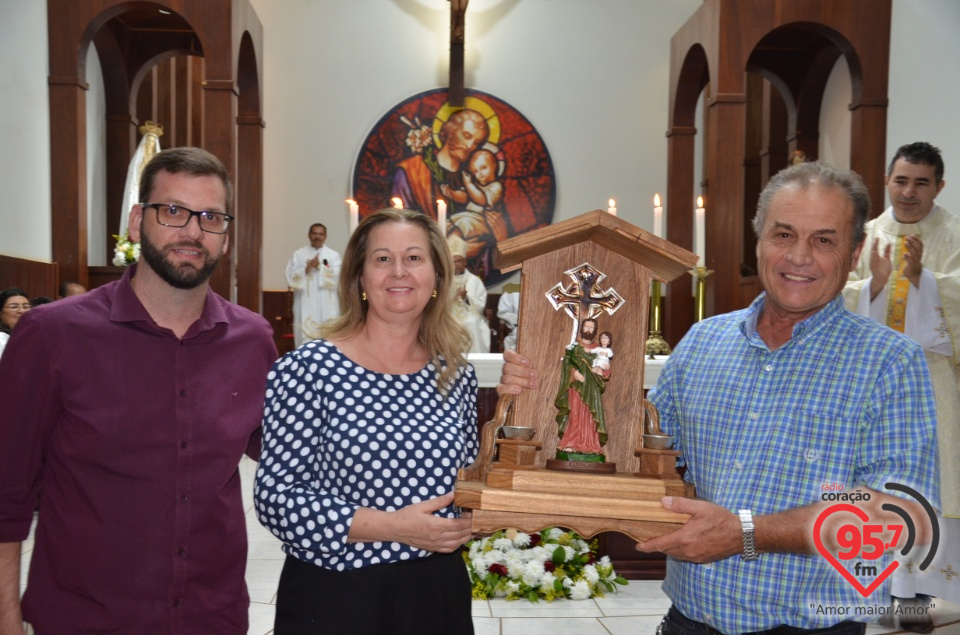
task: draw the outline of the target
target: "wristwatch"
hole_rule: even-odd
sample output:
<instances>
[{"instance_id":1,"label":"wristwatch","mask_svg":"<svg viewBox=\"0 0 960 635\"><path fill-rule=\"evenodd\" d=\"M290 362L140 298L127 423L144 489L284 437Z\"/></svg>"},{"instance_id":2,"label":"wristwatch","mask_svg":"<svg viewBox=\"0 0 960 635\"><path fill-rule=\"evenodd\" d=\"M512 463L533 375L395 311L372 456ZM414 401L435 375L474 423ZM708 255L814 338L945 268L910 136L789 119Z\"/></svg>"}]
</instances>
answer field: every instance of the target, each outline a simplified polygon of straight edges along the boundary
<instances>
[{"instance_id":1,"label":"wristwatch","mask_svg":"<svg viewBox=\"0 0 960 635\"><path fill-rule=\"evenodd\" d=\"M740 557L744 560L756 560L760 557L755 548L755 527L751 510L747 509L739 509L738 513L742 528L743 550Z\"/></svg>"}]
</instances>

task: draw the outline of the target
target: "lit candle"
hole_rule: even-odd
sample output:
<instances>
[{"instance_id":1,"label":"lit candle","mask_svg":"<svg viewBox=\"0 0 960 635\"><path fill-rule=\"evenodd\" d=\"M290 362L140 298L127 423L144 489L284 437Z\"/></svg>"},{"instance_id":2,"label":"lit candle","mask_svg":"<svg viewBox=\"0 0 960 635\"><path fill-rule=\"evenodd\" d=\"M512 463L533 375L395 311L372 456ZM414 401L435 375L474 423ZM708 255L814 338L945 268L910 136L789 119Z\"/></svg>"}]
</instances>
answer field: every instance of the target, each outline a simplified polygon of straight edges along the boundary
<instances>
[{"instance_id":1,"label":"lit candle","mask_svg":"<svg viewBox=\"0 0 960 635\"><path fill-rule=\"evenodd\" d=\"M653 232L656 237L663 238L663 209L661 205L661 201L658 192L654 198L654 219Z\"/></svg>"},{"instance_id":2,"label":"lit candle","mask_svg":"<svg viewBox=\"0 0 960 635\"><path fill-rule=\"evenodd\" d=\"M437 213L438 211L437 220L442 232L446 233L446 227L447 205L445 201L441 199L437 199Z\"/></svg>"},{"instance_id":3,"label":"lit candle","mask_svg":"<svg viewBox=\"0 0 960 635\"><path fill-rule=\"evenodd\" d=\"M698 196L697 203L697 207L695 211L695 223L696 245L695 252L698 257L698 266L705 266L705 210L703 206L703 198Z\"/></svg>"},{"instance_id":4,"label":"lit candle","mask_svg":"<svg viewBox=\"0 0 960 635\"><path fill-rule=\"evenodd\" d=\"M393 207L397 209L403 209L404 205L403 200L399 197L393 197L391 200Z\"/></svg>"},{"instance_id":5,"label":"lit candle","mask_svg":"<svg viewBox=\"0 0 960 635\"><path fill-rule=\"evenodd\" d=\"M617 215L616 201L615 200L611 198L608 202L609 207L607 211L611 214L615 216Z\"/></svg>"},{"instance_id":6,"label":"lit candle","mask_svg":"<svg viewBox=\"0 0 960 635\"><path fill-rule=\"evenodd\" d=\"M350 233L356 230L359 222L359 216L358 205L356 201L351 199L346 200L349 206L349 221Z\"/></svg>"}]
</instances>

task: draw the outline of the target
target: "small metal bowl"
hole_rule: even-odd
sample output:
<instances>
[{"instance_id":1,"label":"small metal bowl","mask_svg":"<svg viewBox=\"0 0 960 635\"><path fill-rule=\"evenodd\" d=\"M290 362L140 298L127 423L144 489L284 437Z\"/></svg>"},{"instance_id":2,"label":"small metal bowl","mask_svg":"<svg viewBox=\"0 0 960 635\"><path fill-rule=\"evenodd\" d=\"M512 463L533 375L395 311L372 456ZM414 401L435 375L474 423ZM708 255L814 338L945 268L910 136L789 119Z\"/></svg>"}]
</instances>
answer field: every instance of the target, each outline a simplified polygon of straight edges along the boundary
<instances>
[{"instance_id":1,"label":"small metal bowl","mask_svg":"<svg viewBox=\"0 0 960 635\"><path fill-rule=\"evenodd\" d=\"M643 434L643 447L647 449L667 450L672 448L674 441L673 437L669 435L659 434Z\"/></svg>"},{"instance_id":2,"label":"small metal bowl","mask_svg":"<svg viewBox=\"0 0 960 635\"><path fill-rule=\"evenodd\" d=\"M504 438L509 439L525 440L530 441L533 437L536 429L531 427L511 426L502 426L501 429Z\"/></svg>"}]
</instances>

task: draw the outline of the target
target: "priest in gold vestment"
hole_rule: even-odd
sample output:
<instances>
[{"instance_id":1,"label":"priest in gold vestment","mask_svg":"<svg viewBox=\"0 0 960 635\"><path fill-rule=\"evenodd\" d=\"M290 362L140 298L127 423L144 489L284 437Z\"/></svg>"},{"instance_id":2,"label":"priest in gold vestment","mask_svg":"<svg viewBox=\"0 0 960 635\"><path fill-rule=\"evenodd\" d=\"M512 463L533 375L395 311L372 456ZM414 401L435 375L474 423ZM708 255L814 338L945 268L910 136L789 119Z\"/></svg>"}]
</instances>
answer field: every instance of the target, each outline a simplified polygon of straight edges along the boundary
<instances>
[{"instance_id":1,"label":"priest in gold vestment","mask_svg":"<svg viewBox=\"0 0 960 635\"><path fill-rule=\"evenodd\" d=\"M919 571L919 565L927 553L925 549L916 549L894 575L892 594L898 597L912 597L917 594L930 595L960 603L960 366L960 218L936 204L935 199L943 187L943 162L938 149L923 141L900 147L890 165L885 180L891 207L868 223L865 247L844 291L846 304L849 309L880 321L914 339L924 347L935 393L941 482L940 539L937 556L925 571Z\"/></svg>"}]
</instances>

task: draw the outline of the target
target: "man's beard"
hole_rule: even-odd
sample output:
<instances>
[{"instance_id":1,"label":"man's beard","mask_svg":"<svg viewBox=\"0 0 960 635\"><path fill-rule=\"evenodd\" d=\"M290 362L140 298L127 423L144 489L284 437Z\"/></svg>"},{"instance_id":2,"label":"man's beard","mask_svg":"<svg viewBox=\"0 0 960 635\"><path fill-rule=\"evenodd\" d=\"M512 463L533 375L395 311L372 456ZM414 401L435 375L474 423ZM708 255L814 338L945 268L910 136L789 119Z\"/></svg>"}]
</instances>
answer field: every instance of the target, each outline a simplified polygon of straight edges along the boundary
<instances>
[{"instance_id":1,"label":"man's beard","mask_svg":"<svg viewBox=\"0 0 960 635\"><path fill-rule=\"evenodd\" d=\"M587 332L581 328L580 339L587 342L591 342L595 339L596 331Z\"/></svg>"},{"instance_id":2,"label":"man's beard","mask_svg":"<svg viewBox=\"0 0 960 635\"><path fill-rule=\"evenodd\" d=\"M193 289L206 282L219 263L220 257L212 258L210 252L199 243L183 242L167 246L167 250L186 248L199 250L203 254L204 266L199 270L188 263L176 265L166 259L163 252L150 240L145 232L141 232L141 256L148 266L166 282L175 288L186 290Z\"/></svg>"}]
</instances>

